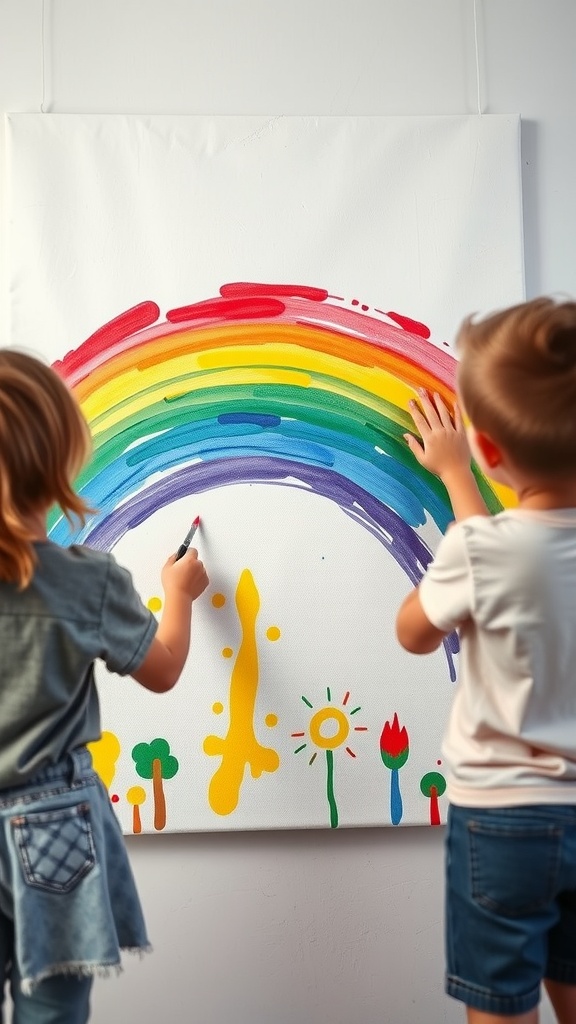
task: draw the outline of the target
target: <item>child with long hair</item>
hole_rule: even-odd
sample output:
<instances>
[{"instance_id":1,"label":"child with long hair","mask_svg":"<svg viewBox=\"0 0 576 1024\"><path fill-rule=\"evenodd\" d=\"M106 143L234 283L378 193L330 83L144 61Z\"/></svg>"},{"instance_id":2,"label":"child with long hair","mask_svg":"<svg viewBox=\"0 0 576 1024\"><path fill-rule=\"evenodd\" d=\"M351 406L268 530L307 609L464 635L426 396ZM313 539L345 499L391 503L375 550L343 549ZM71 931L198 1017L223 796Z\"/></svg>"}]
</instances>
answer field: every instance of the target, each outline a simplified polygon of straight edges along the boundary
<instances>
[{"instance_id":1,"label":"child with long hair","mask_svg":"<svg viewBox=\"0 0 576 1024\"><path fill-rule=\"evenodd\" d=\"M468 427L457 407L452 414L440 396L424 393L410 407L420 438L406 436L416 460L445 483L456 517L419 586L405 600L396 619L399 642L414 654L434 651L449 632L458 628L461 646L459 678L444 742L444 756L449 768L446 852L446 986L448 993L466 1004L469 1024L537 1024L541 982L545 986L560 1024L576 1023L576 303L541 298L476 321L466 320L456 338L461 357L457 372L457 392ZM486 474L516 491L518 507L489 517L470 469L471 452Z\"/></svg>"},{"instance_id":2,"label":"child with long hair","mask_svg":"<svg viewBox=\"0 0 576 1024\"><path fill-rule=\"evenodd\" d=\"M93 662L100 658L112 672L131 676L147 689L161 694L176 685L189 651L192 603L208 585L207 573L193 548L178 562L173 555L161 570L165 601L160 625L138 597L129 574L110 556L82 546L60 547L47 540L46 516L55 503L68 518L83 518L90 511L71 483L91 452L89 429L73 396L55 372L37 358L7 348L0 351L0 1014L6 980L10 982L15 1024L82 1024L88 1020L92 976L119 967L121 948L144 952L150 944L120 829L105 788L93 770L87 744L100 738L101 728Z\"/></svg>"}]
</instances>

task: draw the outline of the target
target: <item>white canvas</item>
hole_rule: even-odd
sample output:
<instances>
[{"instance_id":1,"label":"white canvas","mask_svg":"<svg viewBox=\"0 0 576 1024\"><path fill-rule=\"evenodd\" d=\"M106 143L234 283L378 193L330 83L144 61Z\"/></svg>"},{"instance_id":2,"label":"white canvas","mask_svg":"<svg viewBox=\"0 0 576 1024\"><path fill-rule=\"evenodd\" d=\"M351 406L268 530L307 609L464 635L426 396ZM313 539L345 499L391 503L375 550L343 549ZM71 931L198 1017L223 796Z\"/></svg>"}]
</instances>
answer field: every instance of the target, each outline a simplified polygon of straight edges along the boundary
<instances>
[{"instance_id":1,"label":"white canvas","mask_svg":"<svg viewBox=\"0 0 576 1024\"><path fill-rule=\"evenodd\" d=\"M126 832L418 824L445 820L441 736L458 670L454 637L437 654L417 659L399 649L393 627L396 608L426 564L451 515L445 499L406 451L407 401L419 384L453 395L454 359L449 346L462 316L506 305L523 297L518 119L512 117L356 118L8 115L9 296L10 342L46 355L76 390L94 432L96 460L81 480L100 511L77 537L52 521L52 538L108 548L130 569L145 602L160 613L160 568L198 513L202 523L195 540L212 582L194 609L192 650L181 681L169 695L154 697L130 680L98 674L105 737L93 752ZM500 498L483 484L494 508Z\"/></svg>"}]
</instances>

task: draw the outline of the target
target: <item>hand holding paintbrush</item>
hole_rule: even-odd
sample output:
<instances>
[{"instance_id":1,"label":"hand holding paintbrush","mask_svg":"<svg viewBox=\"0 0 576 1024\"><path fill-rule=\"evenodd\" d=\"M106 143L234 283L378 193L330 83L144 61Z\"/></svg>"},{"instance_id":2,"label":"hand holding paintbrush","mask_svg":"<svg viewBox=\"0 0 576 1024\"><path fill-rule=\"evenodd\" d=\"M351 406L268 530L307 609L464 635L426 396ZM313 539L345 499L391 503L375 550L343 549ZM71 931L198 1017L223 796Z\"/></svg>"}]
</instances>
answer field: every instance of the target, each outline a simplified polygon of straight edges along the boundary
<instances>
[{"instance_id":1,"label":"hand holding paintbrush","mask_svg":"<svg viewBox=\"0 0 576 1024\"><path fill-rule=\"evenodd\" d=\"M162 572L162 582L167 595L174 588L185 593L192 601L201 595L208 585L209 581L203 562L198 558L198 553L194 548L190 548L190 544L198 528L201 518L197 516L182 543L175 554L170 557Z\"/></svg>"},{"instance_id":2,"label":"hand holding paintbrush","mask_svg":"<svg viewBox=\"0 0 576 1024\"><path fill-rule=\"evenodd\" d=\"M200 518L198 515L194 520L184 540L178 549L175 560L177 561L185 555L200 523Z\"/></svg>"}]
</instances>

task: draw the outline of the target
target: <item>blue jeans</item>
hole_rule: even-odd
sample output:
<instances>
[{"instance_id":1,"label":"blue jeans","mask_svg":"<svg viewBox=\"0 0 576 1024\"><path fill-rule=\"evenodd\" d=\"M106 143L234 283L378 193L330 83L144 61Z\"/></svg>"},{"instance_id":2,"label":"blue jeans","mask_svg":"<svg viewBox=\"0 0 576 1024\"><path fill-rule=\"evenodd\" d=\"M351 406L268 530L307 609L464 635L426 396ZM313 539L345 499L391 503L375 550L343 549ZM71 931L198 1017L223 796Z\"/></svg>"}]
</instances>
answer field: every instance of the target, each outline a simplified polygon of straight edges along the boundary
<instances>
[{"instance_id":1,"label":"blue jeans","mask_svg":"<svg viewBox=\"0 0 576 1024\"><path fill-rule=\"evenodd\" d=\"M146 930L120 827L101 781L92 769L91 756L85 748L78 748L57 765L47 767L24 786L0 791L0 979L10 979L16 1014L13 1024L83 1024L88 1018L91 977L120 969L120 949L143 951L149 948Z\"/></svg>"},{"instance_id":2,"label":"blue jeans","mask_svg":"<svg viewBox=\"0 0 576 1024\"><path fill-rule=\"evenodd\" d=\"M77 978L65 975L57 975L47 978L36 986L30 995L23 995L18 969L12 959L14 946L12 922L0 912L0 965L2 972L0 979L0 1024L4 1023L4 1016L2 1010L2 997L7 980L10 982L10 989L13 1005L13 1024L86 1024L89 1018L90 1010L89 999L93 980L91 976Z\"/></svg>"},{"instance_id":3,"label":"blue jeans","mask_svg":"<svg viewBox=\"0 0 576 1024\"><path fill-rule=\"evenodd\" d=\"M539 1003L541 982L544 978L576 986L576 805L531 805L485 809L450 806L446 842L446 992L471 1007L494 1015L512 1016L529 1012Z\"/></svg>"}]
</instances>

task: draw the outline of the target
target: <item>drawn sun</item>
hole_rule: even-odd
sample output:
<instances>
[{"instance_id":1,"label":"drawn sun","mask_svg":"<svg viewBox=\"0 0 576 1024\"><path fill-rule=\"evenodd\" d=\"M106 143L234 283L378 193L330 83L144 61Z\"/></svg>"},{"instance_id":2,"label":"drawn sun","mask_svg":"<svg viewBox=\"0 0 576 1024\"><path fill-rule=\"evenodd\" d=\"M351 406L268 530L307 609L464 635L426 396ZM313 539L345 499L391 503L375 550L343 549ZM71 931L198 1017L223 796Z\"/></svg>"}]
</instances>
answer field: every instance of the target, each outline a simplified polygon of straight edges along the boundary
<instances>
[{"instance_id":1,"label":"drawn sun","mask_svg":"<svg viewBox=\"0 0 576 1024\"><path fill-rule=\"evenodd\" d=\"M342 746L352 759L357 756L349 743L350 732L367 732L367 727L353 724L353 716L362 710L360 705L348 710L348 703L350 699L350 691L345 692L341 706L337 706L332 703L331 689L327 688L327 704L317 709L306 696L302 696L302 700L313 713L309 719L307 731L295 732L291 734L292 738L305 740L293 751L297 754L307 749L309 742L314 748L308 763L312 765L321 751L325 752L327 776L327 793L330 815L330 827L338 827L338 811L334 790L334 751Z\"/></svg>"},{"instance_id":2,"label":"drawn sun","mask_svg":"<svg viewBox=\"0 0 576 1024\"><path fill-rule=\"evenodd\" d=\"M350 692L346 692L342 701L342 708L332 705L331 689L327 687L327 699L329 704L316 710L309 720L308 727L308 734L310 742L320 750L333 751L345 744L351 731L360 732L368 731L366 726L355 726L351 724L350 718L361 710L360 706L354 707L349 712L346 708L350 698ZM306 731L291 733L292 737L296 739L306 737ZM304 742L295 749L294 753L301 753L309 744ZM301 700L313 711L315 706L303 695ZM344 750L354 759L356 755L348 744ZM309 762L310 766L317 756L319 750L315 750L310 758Z\"/></svg>"}]
</instances>

